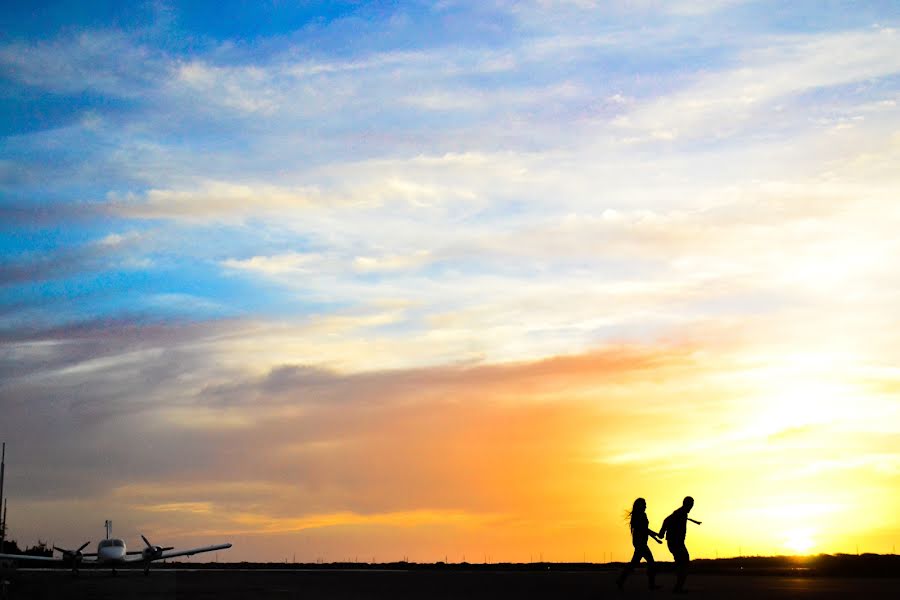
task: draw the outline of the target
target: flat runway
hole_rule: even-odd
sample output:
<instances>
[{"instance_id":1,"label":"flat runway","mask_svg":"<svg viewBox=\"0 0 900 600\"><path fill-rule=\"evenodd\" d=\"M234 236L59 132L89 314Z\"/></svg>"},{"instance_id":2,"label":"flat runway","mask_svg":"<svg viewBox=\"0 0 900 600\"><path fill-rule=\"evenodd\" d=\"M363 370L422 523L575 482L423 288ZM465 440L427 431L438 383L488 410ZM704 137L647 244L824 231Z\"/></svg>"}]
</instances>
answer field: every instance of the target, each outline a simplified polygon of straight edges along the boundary
<instances>
[{"instance_id":1,"label":"flat runway","mask_svg":"<svg viewBox=\"0 0 900 600\"><path fill-rule=\"evenodd\" d=\"M649 592L642 572L635 573L621 594L614 586L615 572L513 571L452 571L304 570L289 571L233 570L159 570L145 577L141 571L121 571L114 577L107 571L84 571L78 579L63 571L20 571L7 589L8 598L35 600L64 598L101 600L106 599L267 599L446 599L557 598L576 599L631 598L670 598L674 575L661 573L658 582L664 589ZM689 598L759 599L808 598L882 598L897 597L900 579L890 579L697 574L688 579Z\"/></svg>"}]
</instances>

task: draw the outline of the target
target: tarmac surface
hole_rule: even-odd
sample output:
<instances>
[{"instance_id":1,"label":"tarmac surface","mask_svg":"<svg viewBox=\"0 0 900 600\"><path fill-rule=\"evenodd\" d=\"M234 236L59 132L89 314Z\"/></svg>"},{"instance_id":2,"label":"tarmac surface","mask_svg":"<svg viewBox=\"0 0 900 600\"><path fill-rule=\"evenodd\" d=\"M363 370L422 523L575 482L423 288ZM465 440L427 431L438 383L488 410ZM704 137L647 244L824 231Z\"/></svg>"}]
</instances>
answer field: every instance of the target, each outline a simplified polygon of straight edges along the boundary
<instances>
[{"instance_id":1,"label":"tarmac surface","mask_svg":"<svg viewBox=\"0 0 900 600\"><path fill-rule=\"evenodd\" d=\"M65 571L18 571L4 591L0 588L0 598L37 600L50 599L229 599L233 598L290 599L440 599L563 598L567 599L666 598L676 597L741 599L836 598L897 598L900 578L856 578L697 574L688 579L688 595L674 597L670 590L675 576L662 573L657 580L663 589L648 592L643 572L635 572L622 593L614 585L616 572L510 571L297 570L190 570L160 569L145 576L141 570L120 570L115 577L108 571L83 571L77 579Z\"/></svg>"}]
</instances>

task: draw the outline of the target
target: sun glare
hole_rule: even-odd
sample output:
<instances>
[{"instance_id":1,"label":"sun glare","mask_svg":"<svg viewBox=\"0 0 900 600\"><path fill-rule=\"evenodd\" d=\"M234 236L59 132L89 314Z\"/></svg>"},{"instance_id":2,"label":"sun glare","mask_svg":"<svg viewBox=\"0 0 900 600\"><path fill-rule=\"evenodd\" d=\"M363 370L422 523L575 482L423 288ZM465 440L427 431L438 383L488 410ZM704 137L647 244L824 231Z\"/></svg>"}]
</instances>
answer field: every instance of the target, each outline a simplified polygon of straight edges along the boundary
<instances>
[{"instance_id":1,"label":"sun glare","mask_svg":"<svg viewBox=\"0 0 900 600\"><path fill-rule=\"evenodd\" d=\"M835 382L817 382L806 380L799 382L789 382L779 381L775 390L768 394L764 406L768 407L762 414L761 420L763 429L774 432L815 424L832 423L846 417L848 409L848 398L853 397L849 387Z\"/></svg>"},{"instance_id":2,"label":"sun glare","mask_svg":"<svg viewBox=\"0 0 900 600\"><path fill-rule=\"evenodd\" d=\"M796 529L786 532L787 536L784 541L785 548L797 554L808 554L814 548L815 544L812 529Z\"/></svg>"}]
</instances>

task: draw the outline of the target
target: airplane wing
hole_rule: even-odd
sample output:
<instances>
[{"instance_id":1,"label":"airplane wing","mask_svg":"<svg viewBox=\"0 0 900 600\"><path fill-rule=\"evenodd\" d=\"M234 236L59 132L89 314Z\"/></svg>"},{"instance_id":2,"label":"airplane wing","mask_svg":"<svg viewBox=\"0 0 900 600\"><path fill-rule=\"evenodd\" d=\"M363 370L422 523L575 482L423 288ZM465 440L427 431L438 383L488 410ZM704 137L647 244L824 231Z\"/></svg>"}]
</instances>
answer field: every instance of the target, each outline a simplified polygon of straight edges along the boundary
<instances>
[{"instance_id":1,"label":"airplane wing","mask_svg":"<svg viewBox=\"0 0 900 600\"><path fill-rule=\"evenodd\" d=\"M64 559L53 557L37 556L18 554L0 554L0 559L22 560L35 561L62 563Z\"/></svg>"},{"instance_id":2,"label":"airplane wing","mask_svg":"<svg viewBox=\"0 0 900 600\"><path fill-rule=\"evenodd\" d=\"M51 562L66 565L72 564L63 557L54 557L38 556L19 554L0 554L0 559L23 561L30 561ZM98 561L96 553L85 554L81 561L81 564L96 564Z\"/></svg>"},{"instance_id":3,"label":"airplane wing","mask_svg":"<svg viewBox=\"0 0 900 600\"><path fill-rule=\"evenodd\" d=\"M181 550L174 550L166 551L155 557L151 560L161 560L181 556L190 556L196 554L226 549L233 547L231 543L221 544ZM131 552L125 559L126 562L139 562L144 560L142 556L130 556Z\"/></svg>"},{"instance_id":4,"label":"airplane wing","mask_svg":"<svg viewBox=\"0 0 900 600\"><path fill-rule=\"evenodd\" d=\"M233 547L231 543L224 543L226 544L221 544L202 547L185 550L174 550L163 552L159 557L159 559L166 559L179 556L190 556L196 554L226 549Z\"/></svg>"}]
</instances>

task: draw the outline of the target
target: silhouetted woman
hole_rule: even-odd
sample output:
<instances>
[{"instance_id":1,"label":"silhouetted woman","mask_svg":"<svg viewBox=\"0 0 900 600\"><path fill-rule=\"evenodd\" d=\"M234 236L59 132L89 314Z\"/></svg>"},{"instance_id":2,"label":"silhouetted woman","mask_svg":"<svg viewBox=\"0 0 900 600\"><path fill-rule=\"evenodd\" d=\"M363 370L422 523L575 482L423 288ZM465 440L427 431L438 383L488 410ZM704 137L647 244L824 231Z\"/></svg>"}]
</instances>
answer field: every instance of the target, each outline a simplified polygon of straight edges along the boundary
<instances>
[{"instance_id":1,"label":"silhouetted woman","mask_svg":"<svg viewBox=\"0 0 900 600\"><path fill-rule=\"evenodd\" d=\"M626 517L629 521L634 551L631 561L626 565L616 581L617 586L622 589L626 580L635 567L639 565L642 558L646 559L648 565L647 570L649 589L659 589L655 582L655 564L653 556L648 546L648 538L652 537L658 543L662 543L657 533L649 529L649 520L646 514L646 501L642 498L638 498L634 501L632 510L626 512Z\"/></svg>"}]
</instances>

